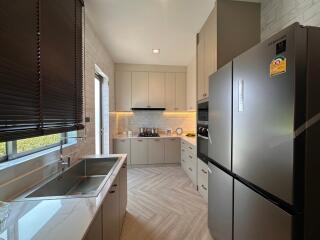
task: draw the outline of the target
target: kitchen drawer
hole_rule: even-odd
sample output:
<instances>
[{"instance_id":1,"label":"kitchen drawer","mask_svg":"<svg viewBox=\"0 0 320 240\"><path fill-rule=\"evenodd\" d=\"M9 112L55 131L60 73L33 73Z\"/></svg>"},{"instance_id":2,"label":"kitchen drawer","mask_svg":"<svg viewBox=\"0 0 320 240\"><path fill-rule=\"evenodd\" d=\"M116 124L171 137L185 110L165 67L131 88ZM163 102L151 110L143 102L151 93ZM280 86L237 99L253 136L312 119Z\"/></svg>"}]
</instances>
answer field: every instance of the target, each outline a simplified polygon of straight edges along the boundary
<instances>
[{"instance_id":1,"label":"kitchen drawer","mask_svg":"<svg viewBox=\"0 0 320 240\"><path fill-rule=\"evenodd\" d=\"M196 158L189 154L186 155L187 167L187 173L191 180L195 186L196 188L197 184L197 162Z\"/></svg>"},{"instance_id":2,"label":"kitchen drawer","mask_svg":"<svg viewBox=\"0 0 320 240\"><path fill-rule=\"evenodd\" d=\"M207 202L208 198L208 165L201 160L199 158L197 161L198 166L197 169L197 176L198 190L199 192Z\"/></svg>"},{"instance_id":3,"label":"kitchen drawer","mask_svg":"<svg viewBox=\"0 0 320 240\"><path fill-rule=\"evenodd\" d=\"M189 152L193 155L196 155L196 146L193 145L186 141L182 139L182 148Z\"/></svg>"}]
</instances>

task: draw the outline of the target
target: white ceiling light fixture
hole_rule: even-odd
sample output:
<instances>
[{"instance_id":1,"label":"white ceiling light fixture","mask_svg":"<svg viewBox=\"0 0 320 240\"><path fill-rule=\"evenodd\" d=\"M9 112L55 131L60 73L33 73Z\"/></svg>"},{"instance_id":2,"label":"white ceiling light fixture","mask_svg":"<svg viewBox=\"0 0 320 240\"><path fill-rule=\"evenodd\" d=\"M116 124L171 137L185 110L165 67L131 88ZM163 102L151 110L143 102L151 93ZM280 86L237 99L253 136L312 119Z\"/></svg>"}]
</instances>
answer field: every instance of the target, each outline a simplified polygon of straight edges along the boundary
<instances>
[{"instance_id":1,"label":"white ceiling light fixture","mask_svg":"<svg viewBox=\"0 0 320 240\"><path fill-rule=\"evenodd\" d=\"M153 54L160 54L160 49L152 49Z\"/></svg>"}]
</instances>

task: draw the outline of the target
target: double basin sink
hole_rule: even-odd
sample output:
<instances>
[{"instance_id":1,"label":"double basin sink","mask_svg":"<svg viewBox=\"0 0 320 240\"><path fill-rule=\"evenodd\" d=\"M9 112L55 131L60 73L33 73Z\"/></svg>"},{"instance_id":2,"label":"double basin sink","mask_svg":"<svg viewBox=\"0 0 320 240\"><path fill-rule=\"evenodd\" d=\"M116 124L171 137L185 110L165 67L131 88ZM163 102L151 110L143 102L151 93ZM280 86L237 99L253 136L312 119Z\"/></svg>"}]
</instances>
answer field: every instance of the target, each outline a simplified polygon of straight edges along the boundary
<instances>
[{"instance_id":1,"label":"double basin sink","mask_svg":"<svg viewBox=\"0 0 320 240\"><path fill-rule=\"evenodd\" d=\"M120 158L114 157L108 157L104 158L93 158L84 159L64 171L57 174L48 180L19 197L16 201L37 200L45 198L47 199L64 198L91 197L98 195L104 185L112 174L114 169L120 161Z\"/></svg>"}]
</instances>

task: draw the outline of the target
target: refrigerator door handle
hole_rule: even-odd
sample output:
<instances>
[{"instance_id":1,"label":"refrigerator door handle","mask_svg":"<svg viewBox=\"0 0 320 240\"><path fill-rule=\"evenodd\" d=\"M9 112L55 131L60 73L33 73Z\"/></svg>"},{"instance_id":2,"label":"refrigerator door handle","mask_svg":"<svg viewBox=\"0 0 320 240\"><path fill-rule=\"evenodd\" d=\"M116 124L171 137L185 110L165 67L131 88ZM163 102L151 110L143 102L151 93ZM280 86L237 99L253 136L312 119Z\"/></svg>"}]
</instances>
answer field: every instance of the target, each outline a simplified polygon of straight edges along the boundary
<instances>
[{"instance_id":1,"label":"refrigerator door handle","mask_svg":"<svg viewBox=\"0 0 320 240\"><path fill-rule=\"evenodd\" d=\"M208 131L208 139L210 143L211 145L212 143L212 139L211 138L210 131Z\"/></svg>"},{"instance_id":2,"label":"refrigerator door handle","mask_svg":"<svg viewBox=\"0 0 320 240\"><path fill-rule=\"evenodd\" d=\"M238 92L238 110L239 112L243 112L244 110L244 80L242 79L239 80L238 89L239 87Z\"/></svg>"}]
</instances>

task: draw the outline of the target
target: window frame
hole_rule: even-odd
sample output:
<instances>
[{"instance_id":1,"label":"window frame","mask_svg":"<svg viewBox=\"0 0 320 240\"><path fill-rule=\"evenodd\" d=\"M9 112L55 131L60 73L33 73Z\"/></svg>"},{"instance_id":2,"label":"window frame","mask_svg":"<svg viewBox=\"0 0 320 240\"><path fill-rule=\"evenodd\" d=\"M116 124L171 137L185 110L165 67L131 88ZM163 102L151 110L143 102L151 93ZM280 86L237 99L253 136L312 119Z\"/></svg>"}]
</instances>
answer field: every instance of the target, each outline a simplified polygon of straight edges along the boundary
<instances>
[{"instance_id":1,"label":"window frame","mask_svg":"<svg viewBox=\"0 0 320 240\"><path fill-rule=\"evenodd\" d=\"M6 155L2 156L0 156L0 164L6 162L10 161L27 156L33 154L41 152L50 149L60 146L60 142L45 146L37 148L27 151L19 153L17 153L17 139L16 141L6 142L5 141L6 149ZM76 144L78 139L72 138L69 139L68 136L74 132L63 132L65 133L60 133L62 138L64 142L63 145L70 144Z\"/></svg>"}]
</instances>

